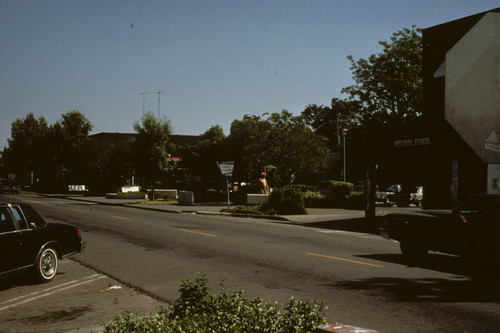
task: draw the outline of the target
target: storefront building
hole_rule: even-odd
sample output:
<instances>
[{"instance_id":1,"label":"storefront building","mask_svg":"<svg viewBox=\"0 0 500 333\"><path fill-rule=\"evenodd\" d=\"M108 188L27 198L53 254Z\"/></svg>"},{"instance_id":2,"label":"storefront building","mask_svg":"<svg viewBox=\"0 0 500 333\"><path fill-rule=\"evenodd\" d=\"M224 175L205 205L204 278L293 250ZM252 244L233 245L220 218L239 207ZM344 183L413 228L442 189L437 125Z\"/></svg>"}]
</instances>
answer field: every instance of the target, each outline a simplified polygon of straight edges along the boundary
<instances>
[{"instance_id":1,"label":"storefront building","mask_svg":"<svg viewBox=\"0 0 500 333\"><path fill-rule=\"evenodd\" d=\"M426 146L423 168L424 204L425 208L443 208L452 207L476 193L500 193L500 8L431 27L423 30L424 112L423 117L425 133L416 137L411 141L401 141L401 145Z\"/></svg>"}]
</instances>

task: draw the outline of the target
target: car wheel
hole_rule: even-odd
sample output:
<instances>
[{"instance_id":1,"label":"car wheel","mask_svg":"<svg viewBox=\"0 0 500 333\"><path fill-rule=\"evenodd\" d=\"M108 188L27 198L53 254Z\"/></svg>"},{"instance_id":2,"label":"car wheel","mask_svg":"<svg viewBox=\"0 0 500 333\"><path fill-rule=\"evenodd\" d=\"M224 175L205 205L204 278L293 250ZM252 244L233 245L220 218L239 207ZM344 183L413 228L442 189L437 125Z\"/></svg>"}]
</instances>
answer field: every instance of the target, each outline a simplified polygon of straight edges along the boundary
<instances>
[{"instance_id":1,"label":"car wheel","mask_svg":"<svg viewBox=\"0 0 500 333\"><path fill-rule=\"evenodd\" d=\"M57 252L52 248L45 248L42 252L37 259L35 264L35 268L37 276L41 282L50 282L55 276L57 272L58 264L58 259Z\"/></svg>"},{"instance_id":2,"label":"car wheel","mask_svg":"<svg viewBox=\"0 0 500 333\"><path fill-rule=\"evenodd\" d=\"M428 249L423 246L424 245L418 243L415 239L409 238L405 239L400 241L400 248L402 253L404 257L411 261L417 261L422 259L427 255L428 251Z\"/></svg>"}]
</instances>

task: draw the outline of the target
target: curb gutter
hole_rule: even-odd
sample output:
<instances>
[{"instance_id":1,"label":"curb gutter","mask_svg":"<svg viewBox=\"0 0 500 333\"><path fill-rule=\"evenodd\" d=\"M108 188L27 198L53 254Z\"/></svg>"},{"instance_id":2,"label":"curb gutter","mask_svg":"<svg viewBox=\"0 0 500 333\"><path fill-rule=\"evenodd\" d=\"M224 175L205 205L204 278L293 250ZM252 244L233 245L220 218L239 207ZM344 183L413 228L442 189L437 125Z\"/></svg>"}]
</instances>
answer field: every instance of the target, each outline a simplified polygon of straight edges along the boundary
<instances>
[{"instance_id":1,"label":"curb gutter","mask_svg":"<svg viewBox=\"0 0 500 333\"><path fill-rule=\"evenodd\" d=\"M349 325L335 324L329 324L325 325L321 325L316 328L315 333L379 333L379 332L375 330L362 328Z\"/></svg>"}]
</instances>

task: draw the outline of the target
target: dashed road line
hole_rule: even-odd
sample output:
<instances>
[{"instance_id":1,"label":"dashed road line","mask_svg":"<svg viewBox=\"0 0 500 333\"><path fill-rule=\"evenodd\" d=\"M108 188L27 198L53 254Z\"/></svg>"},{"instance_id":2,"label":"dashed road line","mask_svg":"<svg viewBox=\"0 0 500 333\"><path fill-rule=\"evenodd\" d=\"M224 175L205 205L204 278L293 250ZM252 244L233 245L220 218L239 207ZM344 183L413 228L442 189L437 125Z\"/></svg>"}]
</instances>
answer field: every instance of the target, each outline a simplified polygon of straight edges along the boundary
<instances>
[{"instance_id":1,"label":"dashed road line","mask_svg":"<svg viewBox=\"0 0 500 333\"><path fill-rule=\"evenodd\" d=\"M127 221L132 221L132 219L124 217L118 216L110 216L113 218L122 220Z\"/></svg>"},{"instance_id":2,"label":"dashed road line","mask_svg":"<svg viewBox=\"0 0 500 333\"><path fill-rule=\"evenodd\" d=\"M380 268L384 267L383 266L360 261L352 260L344 258L342 258L326 255L314 253L306 253L307 255L320 257L330 259L347 262L354 263L362 265L370 266Z\"/></svg>"},{"instance_id":3,"label":"dashed road line","mask_svg":"<svg viewBox=\"0 0 500 333\"><path fill-rule=\"evenodd\" d=\"M216 237L216 235L214 234L199 232L191 230L185 229L183 229L179 228L179 230L184 232L196 234L206 236L212 237Z\"/></svg>"}]
</instances>

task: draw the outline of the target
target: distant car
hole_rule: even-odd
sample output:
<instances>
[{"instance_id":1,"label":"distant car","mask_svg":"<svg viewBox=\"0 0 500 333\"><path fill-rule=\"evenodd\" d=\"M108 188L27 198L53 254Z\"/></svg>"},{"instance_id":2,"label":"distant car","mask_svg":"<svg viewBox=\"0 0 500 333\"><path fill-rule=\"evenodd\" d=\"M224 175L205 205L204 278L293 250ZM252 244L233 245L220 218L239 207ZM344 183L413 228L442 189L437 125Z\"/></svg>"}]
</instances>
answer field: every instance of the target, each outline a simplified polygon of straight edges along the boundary
<instances>
[{"instance_id":1,"label":"distant car","mask_svg":"<svg viewBox=\"0 0 500 333\"><path fill-rule=\"evenodd\" d=\"M392 196L393 196L395 192L392 190L388 189L384 191L378 190L377 188L375 195L375 201L378 202L382 203L386 205L390 205L391 204Z\"/></svg>"},{"instance_id":2,"label":"distant car","mask_svg":"<svg viewBox=\"0 0 500 333\"><path fill-rule=\"evenodd\" d=\"M8 192L16 194L18 194L20 190L20 186L17 181L18 180L12 179L1 179L0 182L1 186L0 187L0 191L3 193Z\"/></svg>"},{"instance_id":3,"label":"distant car","mask_svg":"<svg viewBox=\"0 0 500 333\"><path fill-rule=\"evenodd\" d=\"M418 207L422 206L423 196L423 186L414 186L412 187L403 189L401 192L395 193L390 196L389 200L396 203L397 207L408 207L411 203Z\"/></svg>"},{"instance_id":4,"label":"distant car","mask_svg":"<svg viewBox=\"0 0 500 333\"><path fill-rule=\"evenodd\" d=\"M14 204L0 203L0 278L8 277L17 273L31 270L41 282L49 282L55 277L58 267L58 259L70 255L81 252L84 246L79 230L74 226L68 224L54 223L48 223L28 204Z\"/></svg>"}]
</instances>

